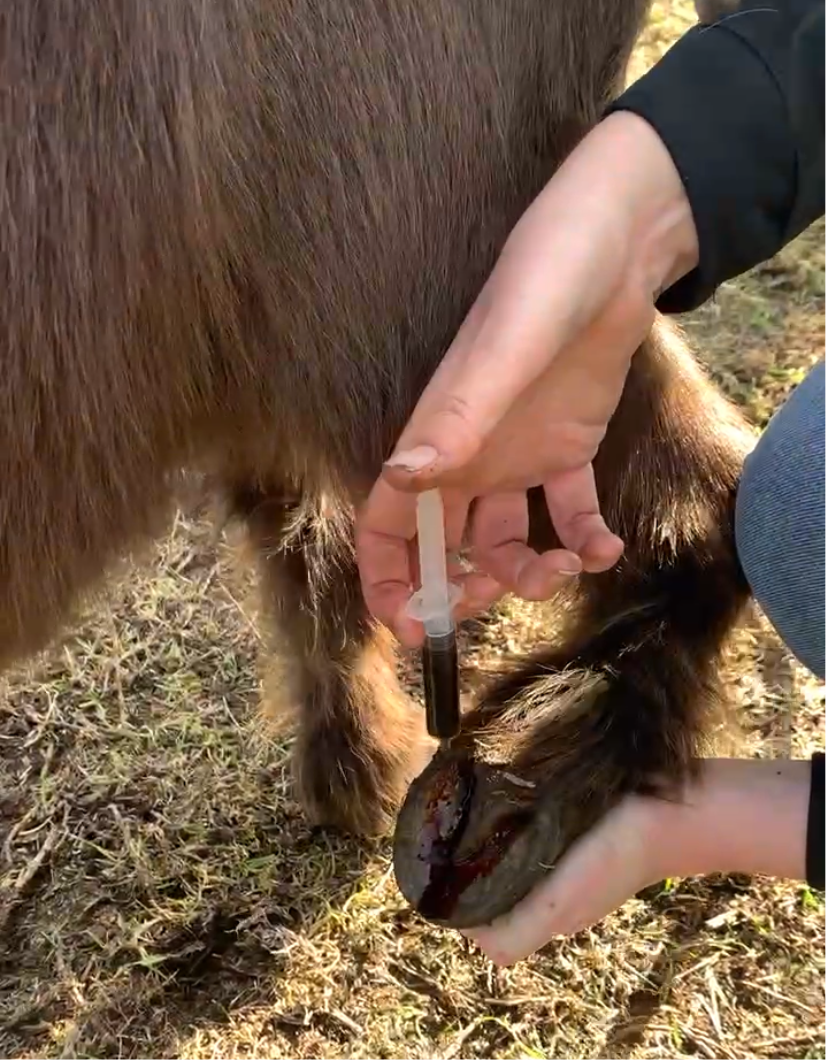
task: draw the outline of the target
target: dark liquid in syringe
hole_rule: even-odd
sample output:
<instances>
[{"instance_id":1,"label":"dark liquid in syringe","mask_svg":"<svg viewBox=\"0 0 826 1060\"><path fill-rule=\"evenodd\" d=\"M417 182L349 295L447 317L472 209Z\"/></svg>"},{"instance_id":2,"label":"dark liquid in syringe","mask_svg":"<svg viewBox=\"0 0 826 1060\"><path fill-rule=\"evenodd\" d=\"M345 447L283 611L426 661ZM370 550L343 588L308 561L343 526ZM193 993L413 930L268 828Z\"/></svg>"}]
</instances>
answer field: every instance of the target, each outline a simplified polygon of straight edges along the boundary
<instances>
[{"instance_id":1,"label":"dark liquid in syringe","mask_svg":"<svg viewBox=\"0 0 826 1060\"><path fill-rule=\"evenodd\" d=\"M422 661L427 731L433 737L439 739L449 739L456 735L460 726L460 705L458 655L455 631L441 638L426 638L422 652Z\"/></svg>"}]
</instances>

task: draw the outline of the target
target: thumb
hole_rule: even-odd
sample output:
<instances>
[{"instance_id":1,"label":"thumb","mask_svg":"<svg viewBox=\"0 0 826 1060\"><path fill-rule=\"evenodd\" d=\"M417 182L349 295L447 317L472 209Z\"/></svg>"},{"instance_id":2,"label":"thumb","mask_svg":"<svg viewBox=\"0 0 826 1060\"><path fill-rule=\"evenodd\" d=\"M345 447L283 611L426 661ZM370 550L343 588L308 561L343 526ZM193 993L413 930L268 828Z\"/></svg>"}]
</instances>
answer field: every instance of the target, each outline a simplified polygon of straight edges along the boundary
<instances>
[{"instance_id":1,"label":"thumb","mask_svg":"<svg viewBox=\"0 0 826 1060\"><path fill-rule=\"evenodd\" d=\"M508 245L424 392L391 457L384 464L383 475L393 488L404 491L416 491L451 483L444 477L461 469L474 459L513 404L548 368L564 346L572 325L568 313L555 313L547 288L546 269L531 268L532 258L523 252L509 254Z\"/></svg>"},{"instance_id":2,"label":"thumb","mask_svg":"<svg viewBox=\"0 0 826 1060\"><path fill-rule=\"evenodd\" d=\"M415 491L452 484L452 477L474 460L500 422L521 395L546 369L552 359L546 346L541 357L535 354L536 345L525 335L521 343L515 341L505 320L501 325L493 323L479 330L471 349L461 332L425 390L393 453L383 465L383 476L393 488L402 491Z\"/></svg>"},{"instance_id":3,"label":"thumb","mask_svg":"<svg viewBox=\"0 0 826 1060\"><path fill-rule=\"evenodd\" d=\"M445 393L434 400L434 408L421 417L421 423L413 423L400 440L395 451L383 466L383 476L392 487L401 491L422 490L449 484L450 473L459 472L476 458L498 421L495 411L478 406L474 407L456 393Z\"/></svg>"}]
</instances>

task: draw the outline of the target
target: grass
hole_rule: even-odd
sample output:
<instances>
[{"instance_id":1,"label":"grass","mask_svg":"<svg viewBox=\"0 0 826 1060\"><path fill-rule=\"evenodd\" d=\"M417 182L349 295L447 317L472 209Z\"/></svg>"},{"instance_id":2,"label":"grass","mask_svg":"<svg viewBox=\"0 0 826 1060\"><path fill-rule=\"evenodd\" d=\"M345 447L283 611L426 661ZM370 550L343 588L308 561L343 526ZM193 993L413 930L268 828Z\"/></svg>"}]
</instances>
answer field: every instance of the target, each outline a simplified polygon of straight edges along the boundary
<instances>
[{"instance_id":1,"label":"grass","mask_svg":"<svg viewBox=\"0 0 826 1060\"><path fill-rule=\"evenodd\" d=\"M824 914L822 902L804 887L744 877L672 880L570 940L562 940L514 969L498 971L458 936L423 925L401 900L391 875L388 843L361 844L309 830L283 776L289 743L261 741L252 721L258 688L256 618L243 607L225 557L198 509L184 510L151 559L120 580L62 644L4 679L0 707L0 1055L20 1057L525 1057L824 1057ZM823 350L823 226L816 225L769 264L723 289L715 303L684 321L719 382L762 424ZM823 745L824 690L791 660L765 625L757 622L738 636L729 667L748 730L744 754L803 756ZM502 648L539 637L542 616L529 607L508 606L468 648L467 660L484 673ZM691 19L691 3L658 4L637 58L640 72Z\"/></svg>"}]
</instances>

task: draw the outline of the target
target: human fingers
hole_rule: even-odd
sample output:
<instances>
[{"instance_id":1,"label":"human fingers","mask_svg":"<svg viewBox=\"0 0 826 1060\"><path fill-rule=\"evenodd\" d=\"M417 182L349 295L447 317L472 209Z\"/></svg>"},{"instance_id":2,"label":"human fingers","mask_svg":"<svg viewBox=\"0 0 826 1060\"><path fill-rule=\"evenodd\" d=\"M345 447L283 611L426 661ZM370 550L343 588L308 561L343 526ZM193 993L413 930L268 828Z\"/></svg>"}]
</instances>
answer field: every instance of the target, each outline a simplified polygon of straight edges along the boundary
<instances>
[{"instance_id":1,"label":"human fingers","mask_svg":"<svg viewBox=\"0 0 826 1060\"><path fill-rule=\"evenodd\" d=\"M357 547L359 558L359 572L365 605L372 616L392 631L402 646L411 649L419 647L423 640L422 624L406 614L406 606L411 596L412 588L407 572L411 567L408 541L385 538L380 534L368 530L357 535Z\"/></svg>"},{"instance_id":2,"label":"human fingers","mask_svg":"<svg viewBox=\"0 0 826 1060\"><path fill-rule=\"evenodd\" d=\"M601 514L592 463L554 475L544 481L544 491L549 513L555 529L563 545L579 556L584 570L594 573L609 569L618 562L624 547L622 539L609 530Z\"/></svg>"},{"instance_id":3,"label":"human fingers","mask_svg":"<svg viewBox=\"0 0 826 1060\"><path fill-rule=\"evenodd\" d=\"M357 517L355 539L361 586L367 608L376 619L389 627L405 647L414 648L421 645L424 635L422 625L407 614L407 606L414 588L419 582L419 573L416 534L416 496L397 492L379 478ZM462 546L468 514L469 498L455 491L445 491L443 496L446 546L448 553L458 553ZM470 585L477 596L491 593L490 587Z\"/></svg>"},{"instance_id":4,"label":"human fingers","mask_svg":"<svg viewBox=\"0 0 826 1060\"><path fill-rule=\"evenodd\" d=\"M461 587L463 594L454 611L455 620L459 622L477 615L487 610L506 593L506 589L492 577L481 571L464 572L453 580Z\"/></svg>"},{"instance_id":5,"label":"human fingers","mask_svg":"<svg viewBox=\"0 0 826 1060\"><path fill-rule=\"evenodd\" d=\"M461 590L460 596L453 608L453 619L458 623L487 610L504 595L506 589L487 573L476 568L461 555L468 518L469 501L466 496L445 490L444 512L447 555L447 574L449 582ZM411 567L414 585L420 584L418 554L418 542L411 544ZM421 633L417 637L416 644L422 643Z\"/></svg>"},{"instance_id":6,"label":"human fingers","mask_svg":"<svg viewBox=\"0 0 826 1060\"><path fill-rule=\"evenodd\" d=\"M365 504L357 514L355 532L355 546L362 591L367 608L374 617L393 631L403 645L412 648L418 646L422 638L422 625L406 615L405 610L416 574L413 565L414 559L411 547L416 531L416 498L394 490L380 478L371 491Z\"/></svg>"},{"instance_id":7,"label":"human fingers","mask_svg":"<svg viewBox=\"0 0 826 1060\"><path fill-rule=\"evenodd\" d=\"M594 828L576 841L543 881L509 913L488 925L461 932L478 944L493 961L500 965L513 964L535 952L555 937L572 935L598 922L622 905L644 887L661 878L663 846L668 846L669 831L663 832L660 800L631 794L613 808Z\"/></svg>"},{"instance_id":8,"label":"human fingers","mask_svg":"<svg viewBox=\"0 0 826 1060\"><path fill-rule=\"evenodd\" d=\"M463 932L497 965L510 965L526 958L556 937L573 935L598 922L629 899L648 882L641 863L640 835L629 834L621 813L608 815L595 829L576 842L552 872L520 903L509 913L488 925Z\"/></svg>"},{"instance_id":9,"label":"human fingers","mask_svg":"<svg viewBox=\"0 0 826 1060\"><path fill-rule=\"evenodd\" d=\"M480 569L515 594L526 600L542 600L550 598L583 569L581 561L575 553L565 550L552 550L539 554L528 545L529 521L527 494L523 492L509 492L489 495L477 501L470 532L474 561Z\"/></svg>"}]
</instances>

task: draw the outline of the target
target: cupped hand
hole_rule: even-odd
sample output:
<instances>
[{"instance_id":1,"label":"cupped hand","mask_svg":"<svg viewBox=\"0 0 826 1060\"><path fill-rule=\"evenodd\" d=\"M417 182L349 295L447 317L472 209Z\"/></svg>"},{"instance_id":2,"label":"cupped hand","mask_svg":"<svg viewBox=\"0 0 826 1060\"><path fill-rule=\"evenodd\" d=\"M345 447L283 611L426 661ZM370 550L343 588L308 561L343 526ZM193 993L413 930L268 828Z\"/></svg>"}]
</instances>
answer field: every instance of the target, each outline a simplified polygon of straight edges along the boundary
<instances>
[{"instance_id":1,"label":"cupped hand","mask_svg":"<svg viewBox=\"0 0 826 1060\"><path fill-rule=\"evenodd\" d=\"M551 874L508 914L491 925L461 932L476 943L493 962L499 965L509 965L524 959L558 936L570 936L598 922L642 889L661 879L662 837L659 833L661 808L654 799L630 795L613 810L589 833L575 843Z\"/></svg>"},{"instance_id":2,"label":"cupped hand","mask_svg":"<svg viewBox=\"0 0 826 1060\"><path fill-rule=\"evenodd\" d=\"M496 964L507 965L525 958L556 937L571 935L601 920L647 886L665 878L729 872L802 880L807 876L809 806L811 795L812 772L810 760L704 759L695 777L665 798L628 794L589 832L575 842L549 875L513 910L490 925L465 931Z\"/></svg>"},{"instance_id":3,"label":"cupped hand","mask_svg":"<svg viewBox=\"0 0 826 1060\"><path fill-rule=\"evenodd\" d=\"M668 152L651 127L636 115L620 113L609 116L577 147L513 230L489 279L421 399L357 520L357 554L367 606L410 647L421 643L422 627L403 612L415 583L415 493L435 486L443 490L449 551L468 546L475 571L465 575L453 564L451 574L466 590L457 618L485 608L506 590L528 599L547 599L578 572L606 570L618 560L623 546L601 517L592 463L620 397L633 354L652 326L656 293L690 269L697 258L696 234L685 194ZM561 548L538 556L528 546L527 488L542 486Z\"/></svg>"}]
</instances>

